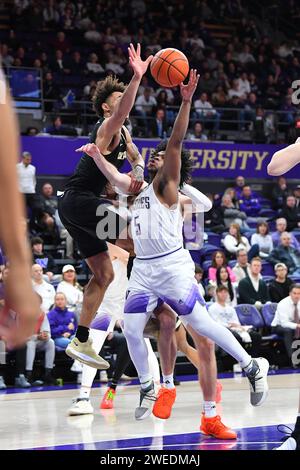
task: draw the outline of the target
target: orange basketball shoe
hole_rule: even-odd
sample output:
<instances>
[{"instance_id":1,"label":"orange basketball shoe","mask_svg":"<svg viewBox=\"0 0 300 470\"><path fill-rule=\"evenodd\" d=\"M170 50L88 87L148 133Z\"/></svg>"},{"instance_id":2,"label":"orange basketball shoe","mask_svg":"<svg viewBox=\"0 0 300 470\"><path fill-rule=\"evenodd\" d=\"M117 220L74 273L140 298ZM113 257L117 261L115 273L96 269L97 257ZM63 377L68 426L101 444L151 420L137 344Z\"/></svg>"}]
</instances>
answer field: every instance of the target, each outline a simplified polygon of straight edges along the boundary
<instances>
[{"instance_id":1,"label":"orange basketball shoe","mask_svg":"<svg viewBox=\"0 0 300 470\"><path fill-rule=\"evenodd\" d=\"M216 389L216 395L215 399L216 403L220 403L222 399L222 390L223 388L221 382L217 380Z\"/></svg>"},{"instance_id":2,"label":"orange basketball shoe","mask_svg":"<svg viewBox=\"0 0 300 470\"><path fill-rule=\"evenodd\" d=\"M235 431L232 430L223 424L219 415L212 418L206 418L203 412L202 414L200 430L203 434L210 435L216 438L225 440L230 439L237 439L237 435Z\"/></svg>"},{"instance_id":3,"label":"orange basketball shoe","mask_svg":"<svg viewBox=\"0 0 300 470\"><path fill-rule=\"evenodd\" d=\"M172 407L175 401L176 397L176 388L170 389L168 389L163 387L159 390L156 401L153 408L152 413L157 417L163 419L167 419L171 416Z\"/></svg>"},{"instance_id":4,"label":"orange basketball shoe","mask_svg":"<svg viewBox=\"0 0 300 470\"><path fill-rule=\"evenodd\" d=\"M114 405L113 401L114 401L115 396L116 392L114 389L110 388L109 387L105 394L100 405L100 408L103 409L113 409Z\"/></svg>"}]
</instances>

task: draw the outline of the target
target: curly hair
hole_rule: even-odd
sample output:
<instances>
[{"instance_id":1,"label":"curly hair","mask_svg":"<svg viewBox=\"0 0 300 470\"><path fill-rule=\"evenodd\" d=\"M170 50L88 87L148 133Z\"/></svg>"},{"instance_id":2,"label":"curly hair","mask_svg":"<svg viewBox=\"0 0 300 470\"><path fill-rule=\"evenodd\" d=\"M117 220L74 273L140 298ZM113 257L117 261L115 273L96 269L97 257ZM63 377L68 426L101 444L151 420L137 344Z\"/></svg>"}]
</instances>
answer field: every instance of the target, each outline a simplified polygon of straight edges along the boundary
<instances>
[{"instance_id":1,"label":"curly hair","mask_svg":"<svg viewBox=\"0 0 300 470\"><path fill-rule=\"evenodd\" d=\"M192 163L191 155L189 150L182 148L181 153L181 163L180 180L179 187L182 188L183 184L188 182L190 178L191 175ZM160 152L165 151L168 143L168 139L165 139L160 142L152 153L152 155L156 155Z\"/></svg>"},{"instance_id":2,"label":"curly hair","mask_svg":"<svg viewBox=\"0 0 300 470\"><path fill-rule=\"evenodd\" d=\"M96 87L95 92L92 98L93 108L98 116L103 116L103 112L102 105L113 92L119 92L123 93L126 89L126 85L122 82L121 82L115 77L111 76L107 76L104 80L98 82Z\"/></svg>"}]
</instances>

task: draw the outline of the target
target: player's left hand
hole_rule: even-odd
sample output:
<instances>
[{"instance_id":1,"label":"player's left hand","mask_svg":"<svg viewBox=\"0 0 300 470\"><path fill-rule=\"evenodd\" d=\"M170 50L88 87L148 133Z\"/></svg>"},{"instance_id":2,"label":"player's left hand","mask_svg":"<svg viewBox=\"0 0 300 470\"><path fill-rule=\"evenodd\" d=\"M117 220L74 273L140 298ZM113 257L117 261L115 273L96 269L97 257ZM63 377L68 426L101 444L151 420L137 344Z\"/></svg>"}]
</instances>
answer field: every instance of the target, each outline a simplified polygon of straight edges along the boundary
<instances>
[{"instance_id":1,"label":"player's left hand","mask_svg":"<svg viewBox=\"0 0 300 470\"><path fill-rule=\"evenodd\" d=\"M77 152L83 152L92 157L92 158L96 158L101 156L99 149L94 143L88 143L90 144L86 144L75 150Z\"/></svg>"},{"instance_id":2,"label":"player's left hand","mask_svg":"<svg viewBox=\"0 0 300 470\"><path fill-rule=\"evenodd\" d=\"M183 102L184 101L191 101L195 91L197 87L200 76L201 75L197 74L197 70L195 69L191 69L189 79L188 85L184 85L182 82L180 85L180 90Z\"/></svg>"}]
</instances>

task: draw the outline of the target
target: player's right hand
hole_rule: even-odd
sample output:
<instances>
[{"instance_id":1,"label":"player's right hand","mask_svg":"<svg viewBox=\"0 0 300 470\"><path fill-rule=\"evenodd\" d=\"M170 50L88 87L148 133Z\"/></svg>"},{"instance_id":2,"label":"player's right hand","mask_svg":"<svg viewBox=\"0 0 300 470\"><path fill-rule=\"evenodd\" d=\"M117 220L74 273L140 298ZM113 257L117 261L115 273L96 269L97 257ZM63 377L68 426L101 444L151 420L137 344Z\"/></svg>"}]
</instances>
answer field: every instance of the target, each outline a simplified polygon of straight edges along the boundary
<instances>
[{"instance_id":1,"label":"player's right hand","mask_svg":"<svg viewBox=\"0 0 300 470\"><path fill-rule=\"evenodd\" d=\"M132 43L131 43L129 48L128 46L129 60L130 64L134 72L134 76L140 80L147 70L148 67L153 58L153 55L151 55L144 61L142 61L141 56L141 47L139 43L137 45L136 51L135 49Z\"/></svg>"},{"instance_id":2,"label":"player's right hand","mask_svg":"<svg viewBox=\"0 0 300 470\"><path fill-rule=\"evenodd\" d=\"M93 143L89 143L89 144L84 145L74 151L79 152L83 152L92 157L93 159L101 156L100 152L97 146Z\"/></svg>"}]
</instances>

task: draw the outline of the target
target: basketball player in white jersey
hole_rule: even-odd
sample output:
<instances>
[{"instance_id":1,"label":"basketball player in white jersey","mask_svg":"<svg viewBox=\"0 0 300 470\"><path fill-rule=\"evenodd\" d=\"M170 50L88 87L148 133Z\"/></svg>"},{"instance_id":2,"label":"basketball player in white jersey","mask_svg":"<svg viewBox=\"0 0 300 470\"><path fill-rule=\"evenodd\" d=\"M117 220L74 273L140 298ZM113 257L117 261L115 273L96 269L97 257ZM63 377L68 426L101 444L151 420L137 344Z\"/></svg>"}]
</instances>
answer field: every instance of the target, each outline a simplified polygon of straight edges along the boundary
<instances>
[{"instance_id":1,"label":"basketball player in white jersey","mask_svg":"<svg viewBox=\"0 0 300 470\"><path fill-rule=\"evenodd\" d=\"M104 298L91 325L90 334L95 351L99 353L109 333L113 332L116 323L124 318L124 303L128 283L127 274L127 266L129 254L121 248L108 242L108 249L114 272L114 279L106 291ZM68 412L69 416L89 414L93 413L93 408L90 401L91 388L97 371L96 369L84 364L82 371L82 377L81 386L78 397L74 401ZM154 378L155 382L159 384L160 380L160 374L158 361L154 353L149 339L145 339L148 350L148 356L149 366ZM101 408L106 409L113 408L113 402L118 381L113 379L101 402ZM121 358L121 369L125 369L130 359L129 354L128 357ZM122 370L120 370L120 375L122 374Z\"/></svg>"},{"instance_id":2,"label":"basketball player in white jersey","mask_svg":"<svg viewBox=\"0 0 300 470\"><path fill-rule=\"evenodd\" d=\"M272 176L280 176L284 174L290 170L300 162L300 138L298 138L294 144L292 144L287 147L275 152L267 168L268 174Z\"/></svg>"},{"instance_id":3,"label":"basketball player in white jersey","mask_svg":"<svg viewBox=\"0 0 300 470\"><path fill-rule=\"evenodd\" d=\"M152 312L160 302L165 301L178 314L185 325L190 325L198 334L206 336L214 341L236 359L242 366L250 382L251 405L257 406L263 403L266 398L268 390L267 380L268 362L264 358L252 359L225 327L218 324L209 317L204 301L201 297L194 278L194 265L188 251L183 249L182 228L182 208L178 203L178 187L181 182L181 158L187 155L182 149L182 143L188 126L191 101L198 82L197 72L192 69L188 85L181 84L182 104L165 152L160 153L157 174L152 183L143 190L137 198L133 207L132 234L136 256L129 285L125 311L124 332L127 339L130 353L139 375L141 384L140 403L135 412L136 419L143 419L151 413L155 395L152 377L147 362L147 350L143 336L144 328ZM131 185L128 176L121 174L97 153L92 156L94 160L101 168L111 182L119 187L125 193ZM89 153L88 145L84 150Z\"/></svg>"}]
</instances>

